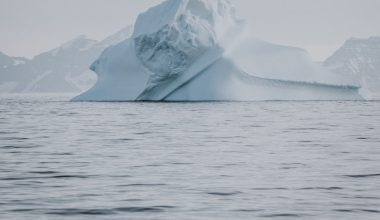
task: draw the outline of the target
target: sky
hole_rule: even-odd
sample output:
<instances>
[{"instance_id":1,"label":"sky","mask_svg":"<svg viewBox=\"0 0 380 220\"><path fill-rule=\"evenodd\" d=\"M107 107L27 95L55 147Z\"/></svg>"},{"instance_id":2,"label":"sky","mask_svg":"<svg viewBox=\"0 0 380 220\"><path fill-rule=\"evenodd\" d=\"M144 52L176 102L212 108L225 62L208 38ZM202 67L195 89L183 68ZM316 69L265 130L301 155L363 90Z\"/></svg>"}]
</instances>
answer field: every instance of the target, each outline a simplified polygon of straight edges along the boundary
<instances>
[{"instance_id":1,"label":"sky","mask_svg":"<svg viewBox=\"0 0 380 220\"><path fill-rule=\"evenodd\" d=\"M322 61L330 55L342 45L344 41L351 37L367 38L371 36L380 36L380 0L230 0L236 7L238 16L245 19L256 37L274 43L304 48L309 51L315 61ZM101 40L128 25L133 24L139 13L163 1L164 0L0 0L0 51L12 56L22 56L30 58L42 52L52 49L77 36L84 34L93 39Z\"/></svg>"}]
</instances>

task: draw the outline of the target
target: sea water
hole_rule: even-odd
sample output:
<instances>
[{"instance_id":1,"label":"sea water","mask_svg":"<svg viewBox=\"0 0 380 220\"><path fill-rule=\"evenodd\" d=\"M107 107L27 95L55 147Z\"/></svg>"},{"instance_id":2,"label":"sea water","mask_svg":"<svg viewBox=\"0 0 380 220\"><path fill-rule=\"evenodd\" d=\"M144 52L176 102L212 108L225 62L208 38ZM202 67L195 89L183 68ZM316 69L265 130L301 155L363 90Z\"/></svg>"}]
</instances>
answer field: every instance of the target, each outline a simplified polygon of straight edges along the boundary
<instances>
[{"instance_id":1,"label":"sea water","mask_svg":"<svg viewBox=\"0 0 380 220\"><path fill-rule=\"evenodd\" d=\"M130 219L137 220L234 219L355 219L380 220L380 102L232 102L176 103L129 103L69 102L73 95L0 95L0 219L12 220L39 219L57 220L66 219Z\"/></svg>"}]
</instances>

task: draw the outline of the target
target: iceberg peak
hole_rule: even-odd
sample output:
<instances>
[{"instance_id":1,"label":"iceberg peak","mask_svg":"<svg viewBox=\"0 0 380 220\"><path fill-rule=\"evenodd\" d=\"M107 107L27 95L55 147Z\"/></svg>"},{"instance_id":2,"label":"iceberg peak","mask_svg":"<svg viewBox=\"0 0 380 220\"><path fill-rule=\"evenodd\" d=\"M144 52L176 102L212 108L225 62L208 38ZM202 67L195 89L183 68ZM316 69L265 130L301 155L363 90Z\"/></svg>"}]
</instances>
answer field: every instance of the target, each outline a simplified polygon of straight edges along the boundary
<instances>
[{"instance_id":1,"label":"iceberg peak","mask_svg":"<svg viewBox=\"0 0 380 220\"><path fill-rule=\"evenodd\" d=\"M147 87L151 88L166 80L174 78L181 74L200 56L208 49L217 45L231 27L237 25L237 20L235 17L235 11L229 1L225 0L169 0L155 7L140 15L137 20L133 36L134 43L137 56L143 65L152 73Z\"/></svg>"},{"instance_id":2,"label":"iceberg peak","mask_svg":"<svg viewBox=\"0 0 380 220\"><path fill-rule=\"evenodd\" d=\"M133 34L133 38L142 35L151 34L156 32L166 26L171 26L185 22L191 25L191 22L196 22L198 27L202 27L210 31L214 32L215 35L221 33L231 25L235 24L237 20L235 14L235 9L228 0L167 0L159 5L149 9L145 12L139 15L135 25L135 29ZM194 27L195 24L192 25Z\"/></svg>"}]
</instances>

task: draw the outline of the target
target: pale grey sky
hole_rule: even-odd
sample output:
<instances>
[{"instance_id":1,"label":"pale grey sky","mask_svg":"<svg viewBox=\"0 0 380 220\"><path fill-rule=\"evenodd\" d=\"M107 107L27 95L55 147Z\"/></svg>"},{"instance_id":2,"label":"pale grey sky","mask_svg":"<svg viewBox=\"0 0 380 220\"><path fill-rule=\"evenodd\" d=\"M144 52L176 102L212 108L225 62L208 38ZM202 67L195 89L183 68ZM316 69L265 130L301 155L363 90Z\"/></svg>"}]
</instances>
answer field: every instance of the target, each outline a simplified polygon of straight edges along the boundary
<instances>
[{"instance_id":1,"label":"pale grey sky","mask_svg":"<svg viewBox=\"0 0 380 220\"><path fill-rule=\"evenodd\" d=\"M39 53L55 47L79 35L83 34L95 39L101 39L134 22L139 13L163 0L0 0L0 51L13 56L24 56L31 57ZM307 49L315 60L323 60L340 46L348 37L359 37L380 36L380 0L231 0L236 6L239 16L246 19L257 37L271 42L300 47Z\"/></svg>"}]
</instances>

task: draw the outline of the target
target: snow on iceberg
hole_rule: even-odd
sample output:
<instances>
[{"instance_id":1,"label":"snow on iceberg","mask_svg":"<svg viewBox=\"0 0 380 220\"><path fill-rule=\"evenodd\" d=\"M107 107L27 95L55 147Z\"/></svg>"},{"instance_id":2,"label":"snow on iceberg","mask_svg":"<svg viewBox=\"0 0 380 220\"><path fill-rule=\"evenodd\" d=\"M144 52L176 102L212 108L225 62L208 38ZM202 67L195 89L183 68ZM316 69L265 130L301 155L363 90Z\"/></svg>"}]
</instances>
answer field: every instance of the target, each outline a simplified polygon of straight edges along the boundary
<instances>
[{"instance_id":1,"label":"snow on iceberg","mask_svg":"<svg viewBox=\"0 0 380 220\"><path fill-rule=\"evenodd\" d=\"M348 85L341 79L322 69L312 62L307 53L301 49L271 44L254 38L247 34L244 22L236 18L234 8L228 0L168 0L150 9L139 16L134 27L134 32L131 38L117 45L107 48L100 57L90 68L98 74L98 80L94 88L73 99L77 101L236 101L261 100L355 100L362 99L358 92L359 87L355 85Z\"/></svg>"}]
</instances>

